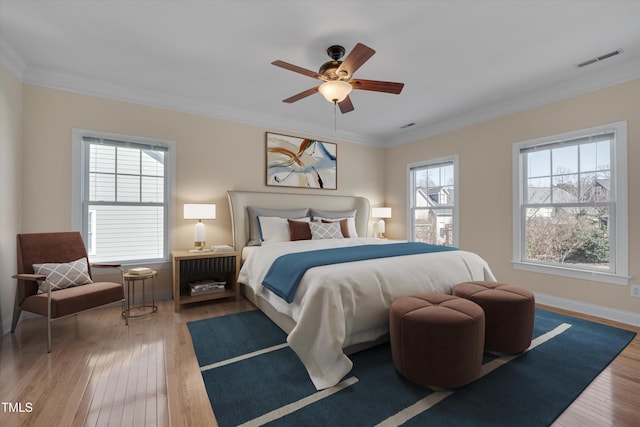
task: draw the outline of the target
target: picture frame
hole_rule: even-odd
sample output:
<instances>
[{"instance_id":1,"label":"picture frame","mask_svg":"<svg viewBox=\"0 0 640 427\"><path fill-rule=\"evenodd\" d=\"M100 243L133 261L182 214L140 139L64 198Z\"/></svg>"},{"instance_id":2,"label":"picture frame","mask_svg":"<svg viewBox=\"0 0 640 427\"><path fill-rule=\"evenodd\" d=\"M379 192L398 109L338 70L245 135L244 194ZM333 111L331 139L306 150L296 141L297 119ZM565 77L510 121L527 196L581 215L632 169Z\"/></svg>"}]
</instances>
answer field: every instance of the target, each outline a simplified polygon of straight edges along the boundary
<instances>
[{"instance_id":1,"label":"picture frame","mask_svg":"<svg viewBox=\"0 0 640 427\"><path fill-rule=\"evenodd\" d=\"M291 136L267 132L266 137L266 185L271 186L337 190L337 144L314 139Z\"/></svg>"}]
</instances>

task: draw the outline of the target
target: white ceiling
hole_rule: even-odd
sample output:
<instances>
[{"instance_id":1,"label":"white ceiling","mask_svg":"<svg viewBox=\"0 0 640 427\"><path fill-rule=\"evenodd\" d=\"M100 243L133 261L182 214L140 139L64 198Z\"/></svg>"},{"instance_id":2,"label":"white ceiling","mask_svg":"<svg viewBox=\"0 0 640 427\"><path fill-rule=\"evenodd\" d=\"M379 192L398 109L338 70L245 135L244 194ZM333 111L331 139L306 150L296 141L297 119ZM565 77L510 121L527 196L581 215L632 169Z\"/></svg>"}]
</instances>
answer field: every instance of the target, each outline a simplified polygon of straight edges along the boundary
<instances>
[{"instance_id":1,"label":"white ceiling","mask_svg":"<svg viewBox=\"0 0 640 427\"><path fill-rule=\"evenodd\" d=\"M561 0L433 1L254 1L48 0L0 0L0 62L23 82L59 88L248 123L310 136L382 146L396 145L538 105L640 77L640 1L565 1ZM378 52L355 73L357 78L405 82L401 95L361 91L351 93L355 111L334 118L334 106L316 94L290 105L281 100L318 84L317 80L270 65L276 58L315 71L327 60L326 47L340 43L349 52L358 41L371 47ZM624 53L578 70L576 64L620 48ZM401 130L408 122L416 125Z\"/></svg>"}]
</instances>

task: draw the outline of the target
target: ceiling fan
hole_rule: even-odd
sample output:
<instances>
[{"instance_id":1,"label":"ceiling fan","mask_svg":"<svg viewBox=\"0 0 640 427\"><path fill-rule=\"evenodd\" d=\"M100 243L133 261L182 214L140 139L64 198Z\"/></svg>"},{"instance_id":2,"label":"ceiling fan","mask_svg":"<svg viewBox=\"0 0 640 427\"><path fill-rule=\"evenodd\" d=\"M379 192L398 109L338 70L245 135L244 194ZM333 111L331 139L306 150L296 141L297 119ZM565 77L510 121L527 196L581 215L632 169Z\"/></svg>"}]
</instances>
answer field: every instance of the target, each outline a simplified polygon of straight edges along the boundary
<instances>
[{"instance_id":1,"label":"ceiling fan","mask_svg":"<svg viewBox=\"0 0 640 427\"><path fill-rule=\"evenodd\" d=\"M353 75L369 58L375 54L374 50L363 44L358 43L343 61L339 60L345 55L345 48L338 45L329 46L327 53L332 60L325 63L320 67L318 73L280 60L272 61L273 65L323 81L324 83L283 100L286 103L292 103L319 92L330 102L338 105L342 114L355 110L348 94L353 90L364 90L398 94L403 90L404 83L357 79L353 79Z\"/></svg>"}]
</instances>

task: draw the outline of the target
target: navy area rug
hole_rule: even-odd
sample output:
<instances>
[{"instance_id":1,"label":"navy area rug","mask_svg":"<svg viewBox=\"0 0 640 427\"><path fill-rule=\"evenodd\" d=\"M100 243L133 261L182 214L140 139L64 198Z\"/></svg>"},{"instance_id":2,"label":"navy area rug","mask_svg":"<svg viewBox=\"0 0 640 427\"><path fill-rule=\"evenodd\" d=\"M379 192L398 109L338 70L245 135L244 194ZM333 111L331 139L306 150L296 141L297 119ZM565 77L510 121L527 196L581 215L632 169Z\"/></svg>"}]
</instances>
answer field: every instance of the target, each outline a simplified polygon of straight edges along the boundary
<instances>
[{"instance_id":1,"label":"navy area rug","mask_svg":"<svg viewBox=\"0 0 640 427\"><path fill-rule=\"evenodd\" d=\"M409 382L394 371L389 343L351 355L354 367L338 386L320 391L315 389L299 359L286 343L286 335L262 313L257 310L187 323L213 410L220 426L257 425L290 426L493 426L549 426L603 369L614 359L635 336L634 332L571 317L536 308L534 339L530 348L522 354L505 356L485 354L481 377L469 385L455 389L435 391Z\"/></svg>"}]
</instances>

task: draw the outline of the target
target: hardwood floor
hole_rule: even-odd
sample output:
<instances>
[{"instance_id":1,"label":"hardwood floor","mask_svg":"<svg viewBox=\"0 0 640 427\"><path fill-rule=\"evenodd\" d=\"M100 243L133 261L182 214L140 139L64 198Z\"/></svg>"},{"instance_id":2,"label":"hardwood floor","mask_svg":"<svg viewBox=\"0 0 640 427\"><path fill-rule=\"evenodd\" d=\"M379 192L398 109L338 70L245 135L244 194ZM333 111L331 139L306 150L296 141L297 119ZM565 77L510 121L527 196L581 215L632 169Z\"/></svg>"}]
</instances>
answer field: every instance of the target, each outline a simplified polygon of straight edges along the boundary
<instances>
[{"instance_id":1,"label":"hardwood floor","mask_svg":"<svg viewBox=\"0 0 640 427\"><path fill-rule=\"evenodd\" d=\"M43 318L24 320L14 334L5 334L0 340L0 426L215 426L216 422L206 394L186 325L188 321L253 309L249 302L220 301L204 303L185 308L179 313L174 313L172 301L162 301L156 314L146 318L131 319L128 328L120 318L118 307L97 310L55 322L53 332L53 352L46 354L46 324ZM640 337L636 336L632 342L555 422L553 426L640 426ZM640 328L623 325L586 316L576 316L630 329L640 333Z\"/></svg>"}]
</instances>

